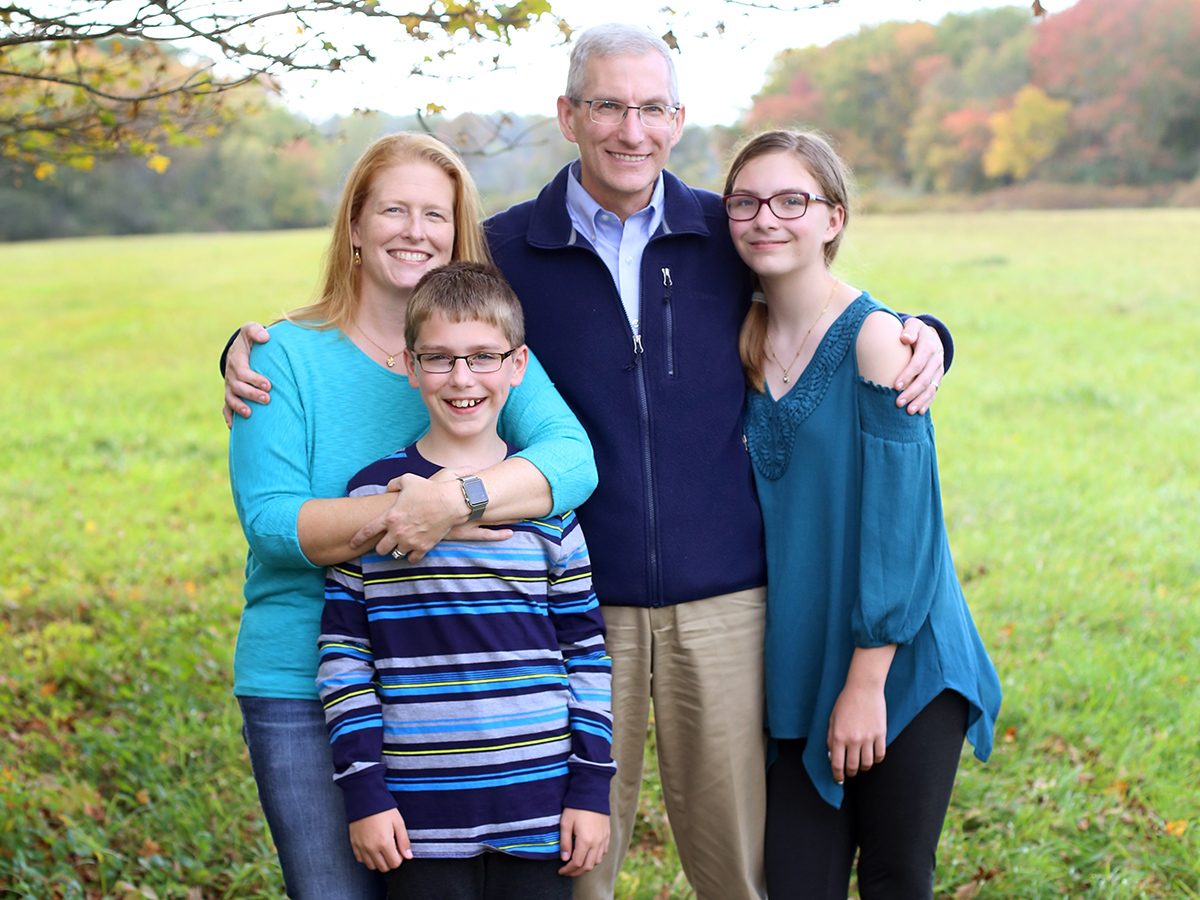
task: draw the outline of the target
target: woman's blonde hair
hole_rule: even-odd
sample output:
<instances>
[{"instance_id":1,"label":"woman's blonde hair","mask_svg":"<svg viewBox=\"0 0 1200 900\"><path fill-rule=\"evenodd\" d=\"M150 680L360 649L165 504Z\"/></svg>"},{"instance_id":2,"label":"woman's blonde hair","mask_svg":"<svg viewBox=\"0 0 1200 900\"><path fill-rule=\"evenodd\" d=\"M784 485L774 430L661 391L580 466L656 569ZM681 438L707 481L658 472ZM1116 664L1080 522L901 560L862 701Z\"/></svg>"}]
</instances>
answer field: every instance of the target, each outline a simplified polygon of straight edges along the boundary
<instances>
[{"instance_id":1,"label":"woman's blonde hair","mask_svg":"<svg viewBox=\"0 0 1200 900\"><path fill-rule=\"evenodd\" d=\"M419 161L433 164L449 177L455 188L454 213L455 234L451 260L490 264L492 260L480 225L482 206L473 180L457 153L430 134L399 132L376 139L360 156L347 177L332 224L329 244L323 258L322 286L316 300L312 304L286 312L283 318L306 326L323 329L335 327L345 331L353 321L357 312L362 282L361 265L355 265L352 228L379 173L392 166Z\"/></svg>"},{"instance_id":2,"label":"woman's blonde hair","mask_svg":"<svg viewBox=\"0 0 1200 900\"><path fill-rule=\"evenodd\" d=\"M751 138L741 147L730 167L724 190L725 195L732 193L737 176L750 161L768 154L781 152L795 155L817 182L822 195L843 209L843 225L838 234L824 245L823 251L826 267L832 266L850 217L852 183L850 170L825 137L817 133L778 130L761 133ZM765 391L765 380L767 312L765 303L754 302L746 315L739 333L739 350L748 386L760 392ZM753 280L757 289L758 285L756 275Z\"/></svg>"}]
</instances>

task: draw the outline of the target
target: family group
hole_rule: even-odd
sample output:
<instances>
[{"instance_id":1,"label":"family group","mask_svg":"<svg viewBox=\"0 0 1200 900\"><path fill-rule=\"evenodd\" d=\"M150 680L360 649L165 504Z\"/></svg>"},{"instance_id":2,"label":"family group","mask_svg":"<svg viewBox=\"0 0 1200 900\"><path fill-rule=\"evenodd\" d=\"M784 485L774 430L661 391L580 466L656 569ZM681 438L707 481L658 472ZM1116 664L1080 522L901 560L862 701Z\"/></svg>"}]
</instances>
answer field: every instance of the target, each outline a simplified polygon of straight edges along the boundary
<instances>
[{"instance_id":1,"label":"family group","mask_svg":"<svg viewBox=\"0 0 1200 900\"><path fill-rule=\"evenodd\" d=\"M302 900L612 899L637 816L648 728L653 727L663 799L687 879L699 900L845 899L853 870L863 900L932 898L937 848L965 738L987 759L1001 690L957 581L944 526L930 408L953 350L949 333L935 318L901 316L832 270L852 212L850 173L828 142L812 132L772 131L749 138L732 162L722 195L687 186L665 169L686 120L669 48L642 28L616 24L593 27L576 40L556 118L579 155L534 197L484 221L474 183L456 153L429 135L402 133L378 138L351 169L340 199L315 300L267 328L248 322L223 355L233 497L249 548L234 677L254 776L290 897Z\"/></svg>"}]
</instances>

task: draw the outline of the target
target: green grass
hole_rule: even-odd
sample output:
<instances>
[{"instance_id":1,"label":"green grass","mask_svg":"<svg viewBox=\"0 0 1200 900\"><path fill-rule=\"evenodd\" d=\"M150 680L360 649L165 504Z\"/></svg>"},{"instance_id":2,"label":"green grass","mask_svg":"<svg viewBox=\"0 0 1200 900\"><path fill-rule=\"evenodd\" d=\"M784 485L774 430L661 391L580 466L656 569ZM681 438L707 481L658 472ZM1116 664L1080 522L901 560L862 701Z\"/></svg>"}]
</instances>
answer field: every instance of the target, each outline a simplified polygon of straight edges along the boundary
<instances>
[{"instance_id":1,"label":"green grass","mask_svg":"<svg viewBox=\"0 0 1200 900\"><path fill-rule=\"evenodd\" d=\"M1200 304L1199 211L1144 211L866 217L854 222L838 273L898 309L935 312L952 325L958 356L935 407L946 515L960 577L1006 689L995 754L986 766L965 755L939 855L938 892L942 898L1183 898L1200 896L1200 620ZM318 232L0 244L0 523L0 647L0 896L38 898L252 898L282 895L238 730L240 722L229 688L244 546L228 494L216 353L234 324L308 300L323 239ZM620 893L636 900L689 897L651 775Z\"/></svg>"}]
</instances>

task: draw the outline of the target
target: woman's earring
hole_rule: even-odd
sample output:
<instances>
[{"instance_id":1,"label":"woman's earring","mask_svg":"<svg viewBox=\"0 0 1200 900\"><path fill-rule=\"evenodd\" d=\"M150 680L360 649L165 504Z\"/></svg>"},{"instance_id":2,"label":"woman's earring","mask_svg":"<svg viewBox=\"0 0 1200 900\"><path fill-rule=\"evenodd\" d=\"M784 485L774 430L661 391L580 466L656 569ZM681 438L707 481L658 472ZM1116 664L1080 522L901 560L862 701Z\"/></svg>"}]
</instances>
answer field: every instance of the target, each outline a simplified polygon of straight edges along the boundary
<instances>
[{"instance_id":1,"label":"woman's earring","mask_svg":"<svg viewBox=\"0 0 1200 900\"><path fill-rule=\"evenodd\" d=\"M353 263L355 267L361 266L362 262L361 253L359 247L355 246L353 249L354 259Z\"/></svg>"}]
</instances>

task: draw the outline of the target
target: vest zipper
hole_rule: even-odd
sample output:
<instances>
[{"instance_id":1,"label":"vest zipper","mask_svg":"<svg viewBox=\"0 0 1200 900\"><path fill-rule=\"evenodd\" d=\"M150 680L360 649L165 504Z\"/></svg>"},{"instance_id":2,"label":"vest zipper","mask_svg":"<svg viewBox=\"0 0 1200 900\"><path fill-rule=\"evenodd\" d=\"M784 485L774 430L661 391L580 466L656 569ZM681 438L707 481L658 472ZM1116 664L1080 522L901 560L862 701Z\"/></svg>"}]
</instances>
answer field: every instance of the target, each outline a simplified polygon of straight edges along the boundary
<instances>
[{"instance_id":1,"label":"vest zipper","mask_svg":"<svg viewBox=\"0 0 1200 900\"><path fill-rule=\"evenodd\" d=\"M635 334L634 339L634 348L635 352L633 366L637 369L636 373L642 435L642 457L646 490L645 498L648 524L650 533L648 542L650 583L647 585L649 606L653 608L661 606L659 586L658 533L650 436L650 421L648 392L646 382L646 370L643 364L644 357L640 334Z\"/></svg>"},{"instance_id":2,"label":"vest zipper","mask_svg":"<svg viewBox=\"0 0 1200 900\"><path fill-rule=\"evenodd\" d=\"M665 331L667 374L670 378L675 376L674 355L673 322L673 312L671 304L671 289L673 284L669 266L661 269L664 291L663 295L665 318Z\"/></svg>"}]
</instances>

